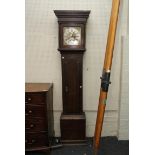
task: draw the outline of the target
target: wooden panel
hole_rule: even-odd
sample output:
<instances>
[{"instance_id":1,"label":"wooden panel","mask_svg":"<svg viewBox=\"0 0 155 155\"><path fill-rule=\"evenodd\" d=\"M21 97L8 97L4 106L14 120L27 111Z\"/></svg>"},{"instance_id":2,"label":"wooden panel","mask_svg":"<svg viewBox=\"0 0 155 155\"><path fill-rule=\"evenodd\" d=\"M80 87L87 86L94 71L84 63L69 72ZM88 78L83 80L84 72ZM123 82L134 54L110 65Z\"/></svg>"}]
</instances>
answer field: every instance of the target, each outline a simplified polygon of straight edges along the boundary
<instances>
[{"instance_id":1,"label":"wooden panel","mask_svg":"<svg viewBox=\"0 0 155 155\"><path fill-rule=\"evenodd\" d=\"M66 54L62 55L62 70L63 88L63 110L64 114L77 114L82 113L82 55L78 54Z\"/></svg>"},{"instance_id":2,"label":"wooden panel","mask_svg":"<svg viewBox=\"0 0 155 155\"><path fill-rule=\"evenodd\" d=\"M27 149L28 148L39 147L48 146L48 136L47 132L43 133L26 133L25 140L25 144Z\"/></svg>"},{"instance_id":3,"label":"wooden panel","mask_svg":"<svg viewBox=\"0 0 155 155\"><path fill-rule=\"evenodd\" d=\"M25 96L25 103L28 104L45 104L46 100L46 96L45 92L39 92L41 93L37 92L39 93L31 92L33 93L26 93Z\"/></svg>"},{"instance_id":4,"label":"wooden panel","mask_svg":"<svg viewBox=\"0 0 155 155\"><path fill-rule=\"evenodd\" d=\"M85 115L62 115L61 118L61 134L62 140L85 140L85 123L86 125Z\"/></svg>"},{"instance_id":5,"label":"wooden panel","mask_svg":"<svg viewBox=\"0 0 155 155\"><path fill-rule=\"evenodd\" d=\"M26 105L25 109L25 113L26 117L37 117L46 118L46 114L47 108L46 110L47 107L46 106L36 105Z\"/></svg>"},{"instance_id":6,"label":"wooden panel","mask_svg":"<svg viewBox=\"0 0 155 155\"><path fill-rule=\"evenodd\" d=\"M51 88L49 87L53 87L53 84L47 83L26 83L25 86L25 92L42 92L46 91L46 92Z\"/></svg>"},{"instance_id":7,"label":"wooden panel","mask_svg":"<svg viewBox=\"0 0 155 155\"><path fill-rule=\"evenodd\" d=\"M31 118L26 119L26 121L25 125L26 131L31 132L43 131L47 131L48 127L47 124L47 120L45 119L35 118L31 117Z\"/></svg>"}]
</instances>

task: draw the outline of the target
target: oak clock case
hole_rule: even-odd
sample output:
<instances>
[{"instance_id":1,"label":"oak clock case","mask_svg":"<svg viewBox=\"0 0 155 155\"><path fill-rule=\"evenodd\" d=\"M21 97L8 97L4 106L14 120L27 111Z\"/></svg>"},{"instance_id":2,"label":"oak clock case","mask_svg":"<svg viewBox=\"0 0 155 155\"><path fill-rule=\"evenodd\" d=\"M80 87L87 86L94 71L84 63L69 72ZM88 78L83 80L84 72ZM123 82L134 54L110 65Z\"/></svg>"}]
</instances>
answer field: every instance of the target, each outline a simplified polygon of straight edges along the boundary
<instances>
[{"instance_id":1,"label":"oak clock case","mask_svg":"<svg viewBox=\"0 0 155 155\"><path fill-rule=\"evenodd\" d=\"M85 114L83 111L83 75L83 69L82 71L83 65L83 55L86 49L85 48L85 36L85 31L87 19L89 16L90 11L85 11L81 10L77 11L67 10L54 10L54 12L58 19L59 29L59 43L58 52L59 50L61 55L62 75L62 85L63 107L63 111L60 118L61 138L62 143L69 143L67 144L74 143L82 143L86 142L86 119Z\"/></svg>"}]
</instances>

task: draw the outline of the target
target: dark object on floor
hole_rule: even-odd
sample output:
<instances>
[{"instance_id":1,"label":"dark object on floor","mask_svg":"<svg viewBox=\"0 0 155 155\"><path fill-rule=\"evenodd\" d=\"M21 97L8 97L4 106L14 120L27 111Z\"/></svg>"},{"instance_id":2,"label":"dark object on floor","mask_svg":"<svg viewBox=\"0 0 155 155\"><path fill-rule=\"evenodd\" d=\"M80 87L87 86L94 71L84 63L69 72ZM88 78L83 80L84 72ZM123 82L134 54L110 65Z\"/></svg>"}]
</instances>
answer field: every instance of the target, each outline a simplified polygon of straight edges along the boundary
<instances>
[{"instance_id":1,"label":"dark object on floor","mask_svg":"<svg viewBox=\"0 0 155 155\"><path fill-rule=\"evenodd\" d=\"M101 139L101 146L98 155L129 155L129 141L117 141L119 140L115 137L105 137ZM51 155L93 155L92 140L92 138L88 138L88 140L87 145L83 145L81 146L77 145L71 146L63 146L63 147L58 149L52 150ZM46 153L32 152L34 153L27 153L24 155L46 155Z\"/></svg>"}]
</instances>

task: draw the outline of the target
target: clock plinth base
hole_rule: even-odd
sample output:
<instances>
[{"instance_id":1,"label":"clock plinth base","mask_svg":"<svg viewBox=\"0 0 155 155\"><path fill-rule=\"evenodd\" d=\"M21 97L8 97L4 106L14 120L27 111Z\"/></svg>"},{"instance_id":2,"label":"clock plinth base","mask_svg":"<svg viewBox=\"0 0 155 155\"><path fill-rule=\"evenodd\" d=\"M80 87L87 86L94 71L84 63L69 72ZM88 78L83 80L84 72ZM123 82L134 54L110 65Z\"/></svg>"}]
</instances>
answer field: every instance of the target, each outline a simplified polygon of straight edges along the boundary
<instances>
[{"instance_id":1,"label":"clock plinth base","mask_svg":"<svg viewBox=\"0 0 155 155\"><path fill-rule=\"evenodd\" d=\"M60 119L61 133L61 142L65 144L81 144L86 143L86 134L85 136L86 130L86 120L85 113L81 114L75 115L66 115L62 114Z\"/></svg>"}]
</instances>

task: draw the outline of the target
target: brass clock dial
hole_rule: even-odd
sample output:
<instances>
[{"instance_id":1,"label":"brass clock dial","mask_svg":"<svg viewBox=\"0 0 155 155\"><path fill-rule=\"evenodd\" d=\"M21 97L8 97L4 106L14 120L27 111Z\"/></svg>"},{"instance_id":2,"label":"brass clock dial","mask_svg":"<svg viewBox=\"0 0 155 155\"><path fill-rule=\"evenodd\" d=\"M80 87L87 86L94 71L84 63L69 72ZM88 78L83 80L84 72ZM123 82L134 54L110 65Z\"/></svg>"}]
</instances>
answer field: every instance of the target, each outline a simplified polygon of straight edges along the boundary
<instances>
[{"instance_id":1,"label":"brass clock dial","mask_svg":"<svg viewBox=\"0 0 155 155\"><path fill-rule=\"evenodd\" d=\"M76 45L74 46L79 45L81 44L81 27L64 27L63 30L63 44L66 45Z\"/></svg>"}]
</instances>

